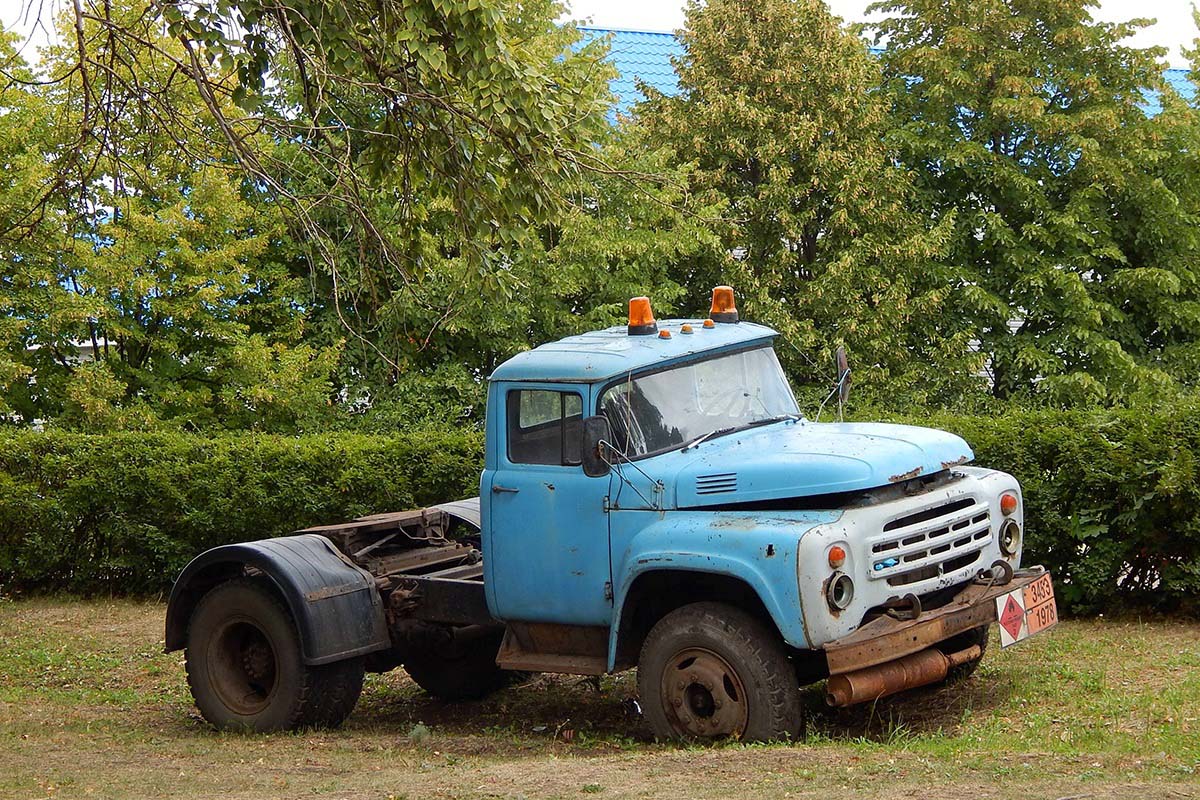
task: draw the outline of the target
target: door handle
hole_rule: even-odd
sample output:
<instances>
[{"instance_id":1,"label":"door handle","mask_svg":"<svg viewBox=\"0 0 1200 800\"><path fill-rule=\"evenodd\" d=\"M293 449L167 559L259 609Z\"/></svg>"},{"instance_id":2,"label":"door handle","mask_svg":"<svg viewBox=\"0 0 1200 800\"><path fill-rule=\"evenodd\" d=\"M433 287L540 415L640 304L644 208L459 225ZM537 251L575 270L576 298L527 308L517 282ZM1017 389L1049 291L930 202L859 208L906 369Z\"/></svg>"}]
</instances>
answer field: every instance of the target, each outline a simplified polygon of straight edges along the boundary
<instances>
[{"instance_id":1,"label":"door handle","mask_svg":"<svg viewBox=\"0 0 1200 800\"><path fill-rule=\"evenodd\" d=\"M514 494L520 492L519 488L502 486L500 485L492 485L492 493L510 493Z\"/></svg>"}]
</instances>

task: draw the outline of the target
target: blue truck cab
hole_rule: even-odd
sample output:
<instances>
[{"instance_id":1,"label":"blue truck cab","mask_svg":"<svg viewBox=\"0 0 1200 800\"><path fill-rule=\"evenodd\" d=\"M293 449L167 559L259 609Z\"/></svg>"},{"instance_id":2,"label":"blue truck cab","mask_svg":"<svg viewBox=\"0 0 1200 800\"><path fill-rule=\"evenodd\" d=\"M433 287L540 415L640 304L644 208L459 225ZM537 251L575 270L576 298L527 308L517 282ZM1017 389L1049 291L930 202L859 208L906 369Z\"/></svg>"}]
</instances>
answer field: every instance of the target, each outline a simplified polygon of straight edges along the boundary
<instances>
[{"instance_id":1,"label":"blue truck cab","mask_svg":"<svg viewBox=\"0 0 1200 800\"><path fill-rule=\"evenodd\" d=\"M519 354L498 367L489 379L484 460L479 499L309 529L291 537L231 547L272 550L270 555L208 551L183 571L169 606L167 643L210 665L196 699L206 717L221 726L288 727L309 711L295 709L266 721L221 703L221 681L231 696L256 685L226 662L268 661L275 688L289 659L300 669L348 673L335 680L361 686L361 670L404 666L426 690L444 697L478 697L521 670L597 675L637 667L641 706L653 734L663 738L779 738L797 733L801 686L824 679L830 705L850 705L971 672L983 657L990 624L1000 620L1005 644L1044 629L1056 620L1049 575L1021 567L1023 527L1021 487L1006 473L970 466L973 454L962 438L939 430L881 423L816 422L803 416L774 351L775 330L738 319L731 289L717 287L709 317L655 321L646 298L633 299L629 324L569 337ZM226 643L201 611L250 601L213 602L212 592L231 584L275 598L296 631L293 654L267 622L252 624ZM305 553L277 553L284 544L302 541ZM312 577L310 561L334 574ZM203 641L189 638L198 615Z\"/></svg>"}]
</instances>

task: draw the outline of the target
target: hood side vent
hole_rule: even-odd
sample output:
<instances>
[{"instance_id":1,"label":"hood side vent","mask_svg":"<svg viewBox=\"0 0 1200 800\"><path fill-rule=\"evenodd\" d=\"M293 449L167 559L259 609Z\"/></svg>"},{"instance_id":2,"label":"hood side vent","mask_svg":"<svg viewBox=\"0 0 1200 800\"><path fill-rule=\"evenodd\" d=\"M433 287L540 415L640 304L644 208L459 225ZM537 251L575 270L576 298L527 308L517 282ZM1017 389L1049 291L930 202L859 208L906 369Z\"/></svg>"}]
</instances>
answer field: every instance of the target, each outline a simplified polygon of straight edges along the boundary
<instances>
[{"instance_id":1,"label":"hood side vent","mask_svg":"<svg viewBox=\"0 0 1200 800\"><path fill-rule=\"evenodd\" d=\"M717 474L705 475L696 477L696 495L705 495L733 492L737 490L737 473L721 473Z\"/></svg>"}]
</instances>

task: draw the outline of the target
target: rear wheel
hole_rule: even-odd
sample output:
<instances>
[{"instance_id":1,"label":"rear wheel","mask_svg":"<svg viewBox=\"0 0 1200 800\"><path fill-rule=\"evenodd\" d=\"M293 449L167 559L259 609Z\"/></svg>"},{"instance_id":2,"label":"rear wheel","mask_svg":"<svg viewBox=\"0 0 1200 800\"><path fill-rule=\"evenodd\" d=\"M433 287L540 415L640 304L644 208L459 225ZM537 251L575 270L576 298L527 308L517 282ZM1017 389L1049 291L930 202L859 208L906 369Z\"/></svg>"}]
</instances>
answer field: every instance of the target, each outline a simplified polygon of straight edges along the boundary
<instances>
[{"instance_id":1,"label":"rear wheel","mask_svg":"<svg viewBox=\"0 0 1200 800\"><path fill-rule=\"evenodd\" d=\"M479 699L509 684L518 673L503 670L495 663L503 635L503 629L471 636L455 630L448 638L428 641L416 647L404 658L404 667L415 682L427 693L437 698L450 701Z\"/></svg>"},{"instance_id":2,"label":"rear wheel","mask_svg":"<svg viewBox=\"0 0 1200 800\"><path fill-rule=\"evenodd\" d=\"M729 738L762 741L791 737L798 732L801 717L800 696L797 676L777 633L755 617L738 608L721 603L706 602L687 605L666 615L652 628L642 648L638 668L638 686L645 716L658 739L706 739Z\"/></svg>"},{"instance_id":3,"label":"rear wheel","mask_svg":"<svg viewBox=\"0 0 1200 800\"><path fill-rule=\"evenodd\" d=\"M188 683L197 706L204 718L218 728L247 730L261 732L315 726L338 726L351 711L361 691L364 671L362 657L320 666L304 665L299 640L291 614L276 593L268 585L247 579L236 579L213 588L199 602L190 620L185 657Z\"/></svg>"}]
</instances>

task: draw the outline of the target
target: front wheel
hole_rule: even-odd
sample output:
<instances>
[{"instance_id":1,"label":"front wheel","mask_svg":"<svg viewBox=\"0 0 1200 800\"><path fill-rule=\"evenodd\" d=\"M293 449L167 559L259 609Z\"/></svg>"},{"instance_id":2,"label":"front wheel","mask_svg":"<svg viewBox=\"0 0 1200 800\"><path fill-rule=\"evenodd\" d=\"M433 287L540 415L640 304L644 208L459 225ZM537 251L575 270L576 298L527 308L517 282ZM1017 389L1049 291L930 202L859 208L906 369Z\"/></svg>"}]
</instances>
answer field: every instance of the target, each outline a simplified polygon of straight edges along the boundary
<instances>
[{"instance_id":1,"label":"front wheel","mask_svg":"<svg viewBox=\"0 0 1200 800\"><path fill-rule=\"evenodd\" d=\"M687 605L664 616L651 630L643 646L638 663L638 686L645 716L657 739L708 739L727 738L764 741L796 736L801 716L800 692L795 672L777 632L739 608L720 603L704 602Z\"/></svg>"},{"instance_id":2,"label":"front wheel","mask_svg":"<svg viewBox=\"0 0 1200 800\"><path fill-rule=\"evenodd\" d=\"M190 620L185 657L188 683L196 704L203 717L217 728L262 732L310 727L337 727L352 710L362 689L364 670L362 657L320 666L304 665L293 616L270 586L248 579L236 579L214 587L200 600Z\"/></svg>"}]
</instances>

